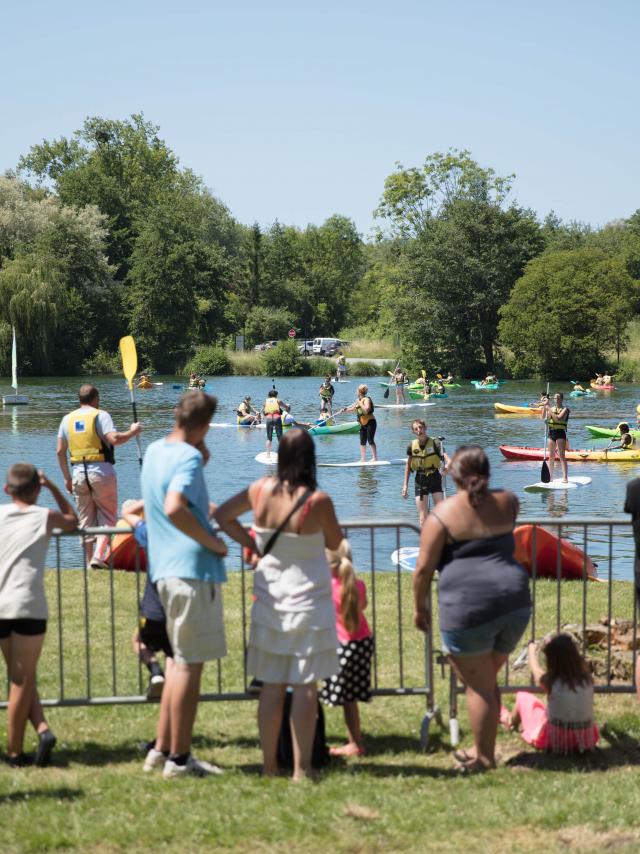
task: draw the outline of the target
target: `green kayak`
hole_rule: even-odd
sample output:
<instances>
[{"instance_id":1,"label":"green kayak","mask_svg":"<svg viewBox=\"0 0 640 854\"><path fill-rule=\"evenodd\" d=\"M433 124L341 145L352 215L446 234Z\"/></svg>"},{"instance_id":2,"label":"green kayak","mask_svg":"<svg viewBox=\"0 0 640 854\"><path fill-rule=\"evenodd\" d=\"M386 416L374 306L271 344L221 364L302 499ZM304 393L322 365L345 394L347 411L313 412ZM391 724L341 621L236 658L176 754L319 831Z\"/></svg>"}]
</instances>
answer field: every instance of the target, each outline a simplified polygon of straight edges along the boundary
<instances>
[{"instance_id":1,"label":"green kayak","mask_svg":"<svg viewBox=\"0 0 640 854\"><path fill-rule=\"evenodd\" d=\"M620 432L616 429L606 428L595 426L586 426L586 428L592 437L597 438L611 438L615 439L620 438ZM631 429L630 432L633 437L640 438L640 429Z\"/></svg>"},{"instance_id":2,"label":"green kayak","mask_svg":"<svg viewBox=\"0 0 640 854\"><path fill-rule=\"evenodd\" d=\"M418 400L434 398L447 398L449 394L445 393L441 393L433 392L425 396L423 392L418 392L409 390L409 395L410 399L414 400Z\"/></svg>"},{"instance_id":3,"label":"green kayak","mask_svg":"<svg viewBox=\"0 0 640 854\"><path fill-rule=\"evenodd\" d=\"M409 385L408 388L410 391L421 390L423 389L423 384L415 382ZM444 387L448 389L457 388L463 387L457 383L443 383Z\"/></svg>"},{"instance_id":4,"label":"green kayak","mask_svg":"<svg viewBox=\"0 0 640 854\"><path fill-rule=\"evenodd\" d=\"M359 423L356 421L352 421L338 424L326 425L323 426L317 425L309 429L309 433L312 435L337 435L344 434L349 435L359 433L360 427Z\"/></svg>"}]
</instances>

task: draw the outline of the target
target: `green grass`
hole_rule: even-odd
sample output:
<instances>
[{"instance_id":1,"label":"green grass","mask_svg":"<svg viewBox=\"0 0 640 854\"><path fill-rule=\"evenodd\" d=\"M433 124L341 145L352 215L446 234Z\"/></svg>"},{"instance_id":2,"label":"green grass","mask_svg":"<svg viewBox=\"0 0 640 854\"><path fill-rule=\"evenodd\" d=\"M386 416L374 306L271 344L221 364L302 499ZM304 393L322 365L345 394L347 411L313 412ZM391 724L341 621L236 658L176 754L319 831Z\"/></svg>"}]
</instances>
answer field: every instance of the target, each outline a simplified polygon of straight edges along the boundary
<instances>
[{"instance_id":1,"label":"green grass","mask_svg":"<svg viewBox=\"0 0 640 854\"><path fill-rule=\"evenodd\" d=\"M49 718L60 740L53 767L16 772L0 769L0 822L4 852L58 849L110 851L239 849L257 851L320 851L331 847L341 851L413 850L448 851L636 851L640 844L636 741L640 727L635 699L626 695L596 698L598 722L608 721L601 751L589 758L551 758L534 755L514 734L500 733L498 747L502 760L496 773L460 780L453 773L447 735L434 730L434 753L421 754L417 738L425 701L418 697L377 698L362 710L369 755L330 767L316 784L293 785L285 779L261 780L254 701L202 703L196 725L195 749L200 757L213 759L227 770L223 778L164 782L159 774L144 775L135 743L153 734L157 705L50 709ZM86 685L82 574L61 573L67 697L82 695ZM111 580L108 572L88 575L93 696L110 694ZM138 669L128 642L135 623L135 577L119 574L113 580L117 689L120 693L139 692ZM379 574L376 579L378 677L380 686L399 684L396 577ZM222 689L241 690L241 577L234 572L225 590L225 620L230 651L222 669ZM401 588L405 684L420 685L422 638L411 627L410 577L404 575ZM47 579L52 620L40 670L40 690L44 697L58 696L56 575L50 571ZM554 582L537 584L538 636L555 627L557 602ZM582 603L580 585L566 583L561 586L561 622L580 622ZM587 619L594 621L607 612L608 586L591 583L587 589ZM632 584L617 582L612 586L613 614L629 618L633 611ZM329 741L340 744L344 733L339 709L326 713ZM448 681L436 675L438 704L446 711ZM460 700L462 744L470 744L464 700ZM209 664L205 690L216 690L216 668ZM512 676L524 684L529 680L525 669ZM362 573L371 593L371 577Z\"/></svg>"},{"instance_id":2,"label":"green grass","mask_svg":"<svg viewBox=\"0 0 640 854\"><path fill-rule=\"evenodd\" d=\"M379 338L380 339L349 338L347 329L343 337L350 343L344 350L345 354L347 358L388 359L395 362L400 356L400 348L395 345L392 340Z\"/></svg>"}]
</instances>

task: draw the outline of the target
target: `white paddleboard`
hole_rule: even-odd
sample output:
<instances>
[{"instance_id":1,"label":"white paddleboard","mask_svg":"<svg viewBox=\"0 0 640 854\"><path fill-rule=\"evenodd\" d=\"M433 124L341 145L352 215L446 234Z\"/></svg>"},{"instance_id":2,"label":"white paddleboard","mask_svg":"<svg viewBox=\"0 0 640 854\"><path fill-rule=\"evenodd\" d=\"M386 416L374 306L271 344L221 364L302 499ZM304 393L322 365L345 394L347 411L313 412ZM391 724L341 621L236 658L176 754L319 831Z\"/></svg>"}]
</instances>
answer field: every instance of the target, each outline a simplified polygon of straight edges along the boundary
<instances>
[{"instance_id":1,"label":"white paddleboard","mask_svg":"<svg viewBox=\"0 0 640 854\"><path fill-rule=\"evenodd\" d=\"M331 381L334 383L342 384L346 384L352 382L349 380L337 380L334 378L333 377Z\"/></svg>"},{"instance_id":2,"label":"white paddleboard","mask_svg":"<svg viewBox=\"0 0 640 854\"><path fill-rule=\"evenodd\" d=\"M317 466L328 467L354 468L356 467L373 467L397 465L404 465L406 461L406 457L401 459L387 460L380 460L374 461L368 460L363 463L359 461L342 463L329 463L321 462Z\"/></svg>"},{"instance_id":3,"label":"white paddleboard","mask_svg":"<svg viewBox=\"0 0 640 854\"><path fill-rule=\"evenodd\" d=\"M399 409L417 407L425 407L434 406L437 404L434 402L421 402L416 402L401 404L376 404L375 407L377 409Z\"/></svg>"},{"instance_id":4,"label":"white paddleboard","mask_svg":"<svg viewBox=\"0 0 640 854\"><path fill-rule=\"evenodd\" d=\"M391 555L391 560L394 565L399 565L401 569L410 572L414 572L419 552L419 547L403 547L397 550L394 550Z\"/></svg>"},{"instance_id":5,"label":"white paddleboard","mask_svg":"<svg viewBox=\"0 0 640 854\"><path fill-rule=\"evenodd\" d=\"M277 452L272 451L269 455L266 451L258 454L254 458L256 462L266 465L272 465L276 466L278 461L278 457Z\"/></svg>"},{"instance_id":6,"label":"white paddleboard","mask_svg":"<svg viewBox=\"0 0 640 854\"><path fill-rule=\"evenodd\" d=\"M560 490L576 488L579 486L585 486L591 483L591 478L584 476L569 476L568 482L564 482L560 479L555 479L547 483L541 481L524 487L525 491Z\"/></svg>"}]
</instances>

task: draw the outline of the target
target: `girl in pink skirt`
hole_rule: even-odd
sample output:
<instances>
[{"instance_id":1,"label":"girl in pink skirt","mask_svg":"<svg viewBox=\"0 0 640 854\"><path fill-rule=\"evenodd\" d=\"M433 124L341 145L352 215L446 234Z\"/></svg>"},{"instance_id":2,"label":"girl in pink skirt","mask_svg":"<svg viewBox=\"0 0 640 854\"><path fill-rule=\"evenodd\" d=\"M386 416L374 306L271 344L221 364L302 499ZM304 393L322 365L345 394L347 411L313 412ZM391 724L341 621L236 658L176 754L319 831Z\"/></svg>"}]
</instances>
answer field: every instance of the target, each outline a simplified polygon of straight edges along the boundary
<instances>
[{"instance_id":1,"label":"girl in pink skirt","mask_svg":"<svg viewBox=\"0 0 640 854\"><path fill-rule=\"evenodd\" d=\"M503 707L501 711L501 722L508 728L517 729L520 725L523 740L541 750L563 754L593 750L599 739L599 730L594 720L593 705L593 682L587 664L569 635L559 634L550 639L543 647L547 668L546 672L541 668L537 659L534 642L530 642L528 649L528 661L535 682L540 685L547 696L547 704L530 692L517 692L514 713Z\"/></svg>"}]
</instances>

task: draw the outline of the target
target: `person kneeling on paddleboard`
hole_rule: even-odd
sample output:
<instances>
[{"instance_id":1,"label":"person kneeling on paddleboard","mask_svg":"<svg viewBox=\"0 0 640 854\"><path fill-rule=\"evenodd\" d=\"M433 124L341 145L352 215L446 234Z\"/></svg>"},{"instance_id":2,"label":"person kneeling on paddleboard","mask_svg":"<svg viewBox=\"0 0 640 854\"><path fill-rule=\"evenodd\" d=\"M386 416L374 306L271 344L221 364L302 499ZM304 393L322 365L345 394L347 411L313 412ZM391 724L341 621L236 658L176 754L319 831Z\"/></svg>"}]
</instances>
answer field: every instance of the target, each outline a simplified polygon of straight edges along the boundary
<instances>
[{"instance_id":1,"label":"person kneeling on paddleboard","mask_svg":"<svg viewBox=\"0 0 640 854\"><path fill-rule=\"evenodd\" d=\"M407 446L407 459L404 475L404 481L401 493L403 498L407 498L410 473L415 471L415 499L421 527L428 513L429 496L431 496L434 506L442 501L444 497L443 493L442 476L440 470L444 461L445 471L449 463L449 459L444 450L441 440L428 436L425 421L420 419L415 419L412 423L411 429L416 438Z\"/></svg>"},{"instance_id":2,"label":"person kneeling on paddleboard","mask_svg":"<svg viewBox=\"0 0 640 854\"><path fill-rule=\"evenodd\" d=\"M331 380L331 375L326 375L324 382L320 385L319 393L321 401L320 410L320 417L332 417L332 401L335 390Z\"/></svg>"},{"instance_id":3,"label":"person kneeling on paddleboard","mask_svg":"<svg viewBox=\"0 0 640 854\"><path fill-rule=\"evenodd\" d=\"M348 412L355 412L360 428L360 460L364 464L366 455L366 443L370 445L372 457L372 461L377 461L377 448L374 440L377 424L374 412L374 405L372 400L368 395L368 388L364 383L357 388L358 399L352 404L342 410Z\"/></svg>"},{"instance_id":4,"label":"person kneeling on paddleboard","mask_svg":"<svg viewBox=\"0 0 640 854\"><path fill-rule=\"evenodd\" d=\"M236 411L238 425L251 425L259 423L261 419L261 413L251 405L251 398L248 394L239 405Z\"/></svg>"},{"instance_id":5,"label":"person kneeling on paddleboard","mask_svg":"<svg viewBox=\"0 0 640 854\"><path fill-rule=\"evenodd\" d=\"M278 391L273 387L269 392L262 410L266 424L266 451L267 455L271 455L271 449L274 428L279 443L282 438L282 415L286 408L286 405L278 399Z\"/></svg>"},{"instance_id":6,"label":"person kneeling on paddleboard","mask_svg":"<svg viewBox=\"0 0 640 854\"><path fill-rule=\"evenodd\" d=\"M555 403L553 407L548 400L543 406L541 418L547 422L548 432L548 450L550 474L552 481L556 451L558 455L562 470L562 480L564 484L568 482L567 462L565 452L567 445L567 423L570 416L570 409L563 404L563 393L558 393L554 395Z\"/></svg>"}]
</instances>

